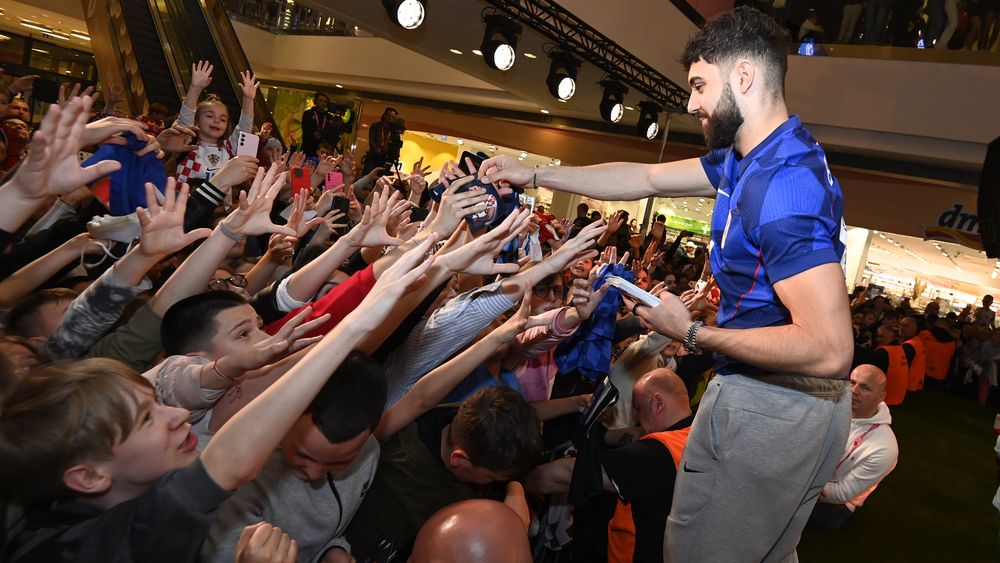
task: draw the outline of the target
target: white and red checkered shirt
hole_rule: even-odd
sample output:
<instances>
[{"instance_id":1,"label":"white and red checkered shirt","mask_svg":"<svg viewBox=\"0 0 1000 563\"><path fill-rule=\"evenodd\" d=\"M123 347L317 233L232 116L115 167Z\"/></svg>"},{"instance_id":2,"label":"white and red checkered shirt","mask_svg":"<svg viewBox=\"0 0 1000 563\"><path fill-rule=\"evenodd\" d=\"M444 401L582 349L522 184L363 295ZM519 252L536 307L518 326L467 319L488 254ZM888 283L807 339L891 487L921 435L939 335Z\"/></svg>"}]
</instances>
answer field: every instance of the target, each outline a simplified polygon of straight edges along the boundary
<instances>
[{"instance_id":1,"label":"white and red checkered shirt","mask_svg":"<svg viewBox=\"0 0 1000 563\"><path fill-rule=\"evenodd\" d=\"M235 155L234 147L238 141L240 131L252 133L253 123L253 115L241 112L239 121L228 139L218 144L205 143L196 138L197 149L189 152L179 161L175 174L178 183L183 183L193 179L200 179L207 180L220 170L225 163ZM177 120L179 124L188 127L193 126L195 111L182 103Z\"/></svg>"}]
</instances>

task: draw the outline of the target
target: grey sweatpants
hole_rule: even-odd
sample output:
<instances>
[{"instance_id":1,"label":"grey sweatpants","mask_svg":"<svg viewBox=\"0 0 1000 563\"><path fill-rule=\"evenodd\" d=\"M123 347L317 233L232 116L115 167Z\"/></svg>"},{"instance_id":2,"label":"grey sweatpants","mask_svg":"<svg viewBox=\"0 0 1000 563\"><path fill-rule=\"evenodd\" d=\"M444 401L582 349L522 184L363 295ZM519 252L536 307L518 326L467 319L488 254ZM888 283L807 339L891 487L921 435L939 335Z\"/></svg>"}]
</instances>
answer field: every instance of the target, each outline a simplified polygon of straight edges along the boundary
<instances>
[{"instance_id":1,"label":"grey sweatpants","mask_svg":"<svg viewBox=\"0 0 1000 563\"><path fill-rule=\"evenodd\" d=\"M821 490L833 472L848 437L851 417L849 382L790 375L760 376L724 375L710 381L695 418L678 473L672 507L665 531L664 558L667 563L787 562L797 561L795 547Z\"/></svg>"}]
</instances>

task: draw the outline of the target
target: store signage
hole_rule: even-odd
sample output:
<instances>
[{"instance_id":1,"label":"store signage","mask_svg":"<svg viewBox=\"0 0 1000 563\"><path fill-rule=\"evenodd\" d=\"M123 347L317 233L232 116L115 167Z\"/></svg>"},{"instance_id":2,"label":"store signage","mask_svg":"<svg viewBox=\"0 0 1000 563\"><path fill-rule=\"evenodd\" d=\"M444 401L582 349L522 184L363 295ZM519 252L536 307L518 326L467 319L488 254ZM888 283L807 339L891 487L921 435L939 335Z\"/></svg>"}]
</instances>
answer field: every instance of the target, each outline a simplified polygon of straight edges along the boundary
<instances>
[{"instance_id":1,"label":"store signage","mask_svg":"<svg viewBox=\"0 0 1000 563\"><path fill-rule=\"evenodd\" d=\"M955 203L949 208L943 211L938 217L935 225L925 226L923 233L925 240L936 240L953 243L981 250L983 247L979 230L979 222L977 214L970 210L966 210L963 204Z\"/></svg>"},{"instance_id":2,"label":"store signage","mask_svg":"<svg viewBox=\"0 0 1000 563\"><path fill-rule=\"evenodd\" d=\"M710 225L707 223L681 217L674 215L668 215L666 218L665 225L679 230L685 230L706 235L710 233Z\"/></svg>"}]
</instances>

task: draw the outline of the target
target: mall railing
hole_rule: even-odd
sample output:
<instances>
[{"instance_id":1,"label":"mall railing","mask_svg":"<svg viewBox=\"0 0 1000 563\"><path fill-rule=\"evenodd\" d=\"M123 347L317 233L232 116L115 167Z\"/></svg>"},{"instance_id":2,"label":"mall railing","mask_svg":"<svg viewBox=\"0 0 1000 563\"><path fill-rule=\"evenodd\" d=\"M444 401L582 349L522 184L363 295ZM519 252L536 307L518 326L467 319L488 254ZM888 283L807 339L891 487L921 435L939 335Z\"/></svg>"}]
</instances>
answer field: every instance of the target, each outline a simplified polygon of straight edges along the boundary
<instances>
[{"instance_id":1,"label":"mall railing","mask_svg":"<svg viewBox=\"0 0 1000 563\"><path fill-rule=\"evenodd\" d=\"M346 22L322 11L307 7L293 1L279 0L222 0L221 2L230 16L237 20L277 34L328 35L354 35L355 29Z\"/></svg>"}]
</instances>

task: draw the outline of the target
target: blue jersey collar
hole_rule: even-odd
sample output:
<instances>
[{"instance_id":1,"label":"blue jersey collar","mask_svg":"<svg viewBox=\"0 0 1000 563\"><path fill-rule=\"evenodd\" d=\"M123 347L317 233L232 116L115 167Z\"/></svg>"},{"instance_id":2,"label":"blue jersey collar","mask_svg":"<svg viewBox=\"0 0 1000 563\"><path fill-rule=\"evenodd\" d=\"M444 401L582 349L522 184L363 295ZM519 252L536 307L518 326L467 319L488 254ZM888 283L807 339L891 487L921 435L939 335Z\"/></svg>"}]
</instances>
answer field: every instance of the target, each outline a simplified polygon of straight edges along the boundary
<instances>
[{"instance_id":1,"label":"blue jersey collar","mask_svg":"<svg viewBox=\"0 0 1000 563\"><path fill-rule=\"evenodd\" d=\"M801 119L796 115L792 115L784 122L772 131L769 135L742 158L738 160L738 173L741 176L753 161L777 139L787 132L792 131L801 127ZM734 156L737 156L734 145L732 149Z\"/></svg>"}]
</instances>

